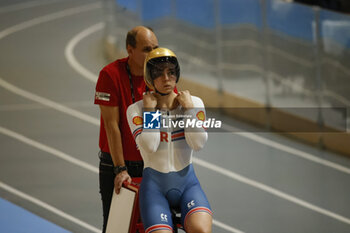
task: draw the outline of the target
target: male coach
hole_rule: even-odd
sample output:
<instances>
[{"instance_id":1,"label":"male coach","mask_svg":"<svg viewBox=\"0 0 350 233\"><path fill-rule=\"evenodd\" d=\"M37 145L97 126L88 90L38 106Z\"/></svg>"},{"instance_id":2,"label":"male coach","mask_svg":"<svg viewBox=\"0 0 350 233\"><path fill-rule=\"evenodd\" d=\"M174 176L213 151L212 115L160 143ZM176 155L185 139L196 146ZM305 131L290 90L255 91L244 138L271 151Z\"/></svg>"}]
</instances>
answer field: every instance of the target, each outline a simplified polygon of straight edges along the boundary
<instances>
[{"instance_id":1,"label":"male coach","mask_svg":"<svg viewBox=\"0 0 350 233\"><path fill-rule=\"evenodd\" d=\"M126 111L129 105L142 99L146 88L143 76L145 58L150 51L158 47L158 42L157 38L151 29L143 26L138 26L127 32L126 43L126 48L128 53L128 57L117 60L104 67L100 72L96 87L95 98L95 104L99 104L101 115L99 145L100 149L99 158L100 158L99 171L100 190L103 208L103 232L105 232L107 224L110 206L114 188L117 194L119 194L123 181L131 181L131 177L138 177L142 176L143 164L141 156L137 148L129 127L126 115ZM143 124L142 120L135 124Z\"/></svg>"}]
</instances>

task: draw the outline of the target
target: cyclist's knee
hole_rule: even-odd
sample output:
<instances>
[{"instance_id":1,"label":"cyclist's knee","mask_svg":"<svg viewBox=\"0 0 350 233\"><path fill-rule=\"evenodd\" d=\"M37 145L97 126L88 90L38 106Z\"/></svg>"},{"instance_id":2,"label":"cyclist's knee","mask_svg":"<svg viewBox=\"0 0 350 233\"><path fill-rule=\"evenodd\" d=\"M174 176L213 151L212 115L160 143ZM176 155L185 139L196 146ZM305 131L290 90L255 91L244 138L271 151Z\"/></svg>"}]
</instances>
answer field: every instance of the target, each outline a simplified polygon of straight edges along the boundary
<instances>
[{"instance_id":1,"label":"cyclist's knee","mask_svg":"<svg viewBox=\"0 0 350 233\"><path fill-rule=\"evenodd\" d=\"M191 233L211 233L212 231L212 216L209 214L205 212L198 212L191 215L190 215L186 221L185 226L186 232Z\"/></svg>"}]
</instances>

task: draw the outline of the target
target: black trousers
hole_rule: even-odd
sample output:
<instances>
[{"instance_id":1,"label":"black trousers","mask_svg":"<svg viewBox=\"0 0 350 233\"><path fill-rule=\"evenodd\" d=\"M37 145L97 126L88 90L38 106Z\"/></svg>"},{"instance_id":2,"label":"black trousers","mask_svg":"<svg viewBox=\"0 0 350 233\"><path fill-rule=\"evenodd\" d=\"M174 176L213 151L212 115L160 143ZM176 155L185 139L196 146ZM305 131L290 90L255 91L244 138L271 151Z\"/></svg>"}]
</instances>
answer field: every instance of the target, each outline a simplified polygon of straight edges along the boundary
<instances>
[{"instance_id":1,"label":"black trousers","mask_svg":"<svg viewBox=\"0 0 350 233\"><path fill-rule=\"evenodd\" d=\"M103 233L105 233L109 214L110 206L114 190L114 183L115 175L113 171L113 162L110 154L105 152L99 152L100 163L99 164L99 185L102 202L103 212ZM141 177L143 169L143 161L125 161L126 167L127 165L129 175L132 177Z\"/></svg>"}]
</instances>

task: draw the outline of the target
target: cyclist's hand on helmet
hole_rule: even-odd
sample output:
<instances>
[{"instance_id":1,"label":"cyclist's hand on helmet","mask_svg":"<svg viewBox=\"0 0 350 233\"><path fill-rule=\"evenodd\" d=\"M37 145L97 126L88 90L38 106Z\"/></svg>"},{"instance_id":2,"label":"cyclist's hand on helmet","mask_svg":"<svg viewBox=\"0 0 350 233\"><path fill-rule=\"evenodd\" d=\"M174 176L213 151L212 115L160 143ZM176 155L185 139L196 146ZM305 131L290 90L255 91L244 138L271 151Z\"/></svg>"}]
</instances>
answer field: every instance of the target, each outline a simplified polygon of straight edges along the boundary
<instances>
[{"instance_id":1,"label":"cyclist's hand on helmet","mask_svg":"<svg viewBox=\"0 0 350 233\"><path fill-rule=\"evenodd\" d=\"M157 105L157 99L154 93L150 92L146 92L143 96L143 105L145 109L155 109Z\"/></svg>"},{"instance_id":2,"label":"cyclist's hand on helmet","mask_svg":"<svg viewBox=\"0 0 350 233\"><path fill-rule=\"evenodd\" d=\"M182 107L186 109L190 109L194 108L194 107L190 92L187 90L183 91L178 92L178 94L176 98L179 103Z\"/></svg>"}]
</instances>

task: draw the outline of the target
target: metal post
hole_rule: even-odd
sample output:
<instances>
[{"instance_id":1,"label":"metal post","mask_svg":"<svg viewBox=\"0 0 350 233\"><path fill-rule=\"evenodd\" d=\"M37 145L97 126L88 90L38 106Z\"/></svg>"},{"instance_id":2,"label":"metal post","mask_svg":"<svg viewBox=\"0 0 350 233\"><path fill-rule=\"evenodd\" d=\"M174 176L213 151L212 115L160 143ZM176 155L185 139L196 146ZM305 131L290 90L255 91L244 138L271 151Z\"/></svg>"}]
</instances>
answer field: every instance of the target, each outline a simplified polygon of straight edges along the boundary
<instances>
[{"instance_id":1,"label":"metal post","mask_svg":"<svg viewBox=\"0 0 350 233\"><path fill-rule=\"evenodd\" d=\"M223 78L221 65L222 63L222 35L221 37L222 30L221 23L220 0L215 0L214 3L215 26L215 36L216 36L215 40L216 44L215 43L216 49L216 72L218 83L218 92L219 96L223 96ZM223 106L222 99L219 104L219 108Z\"/></svg>"},{"instance_id":2,"label":"metal post","mask_svg":"<svg viewBox=\"0 0 350 233\"><path fill-rule=\"evenodd\" d=\"M314 31L314 42L315 70L316 78L315 76L316 86L316 98L318 110L318 119L317 119L320 131L321 132L323 131L324 123L323 115L322 110L323 95L322 84L321 63L322 49L322 41L320 29L320 7L315 6L317 7L314 7L315 16L313 29ZM322 135L319 140L319 145L323 148Z\"/></svg>"},{"instance_id":3,"label":"metal post","mask_svg":"<svg viewBox=\"0 0 350 233\"><path fill-rule=\"evenodd\" d=\"M260 1L261 5L262 25L262 48L263 52L262 61L263 69L262 67L263 72L262 76L264 80L265 84L265 88L266 92L265 97L265 101L267 117L266 127L268 131L269 130L271 129L270 114L271 110L270 90L269 77L269 64L270 60L269 47L268 29L267 14L267 8L268 0L262 0Z\"/></svg>"}]
</instances>

